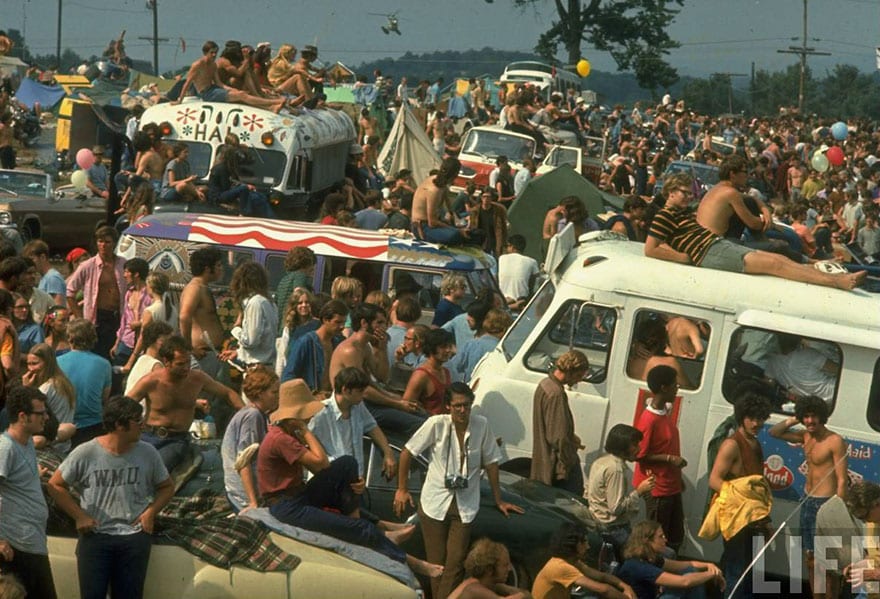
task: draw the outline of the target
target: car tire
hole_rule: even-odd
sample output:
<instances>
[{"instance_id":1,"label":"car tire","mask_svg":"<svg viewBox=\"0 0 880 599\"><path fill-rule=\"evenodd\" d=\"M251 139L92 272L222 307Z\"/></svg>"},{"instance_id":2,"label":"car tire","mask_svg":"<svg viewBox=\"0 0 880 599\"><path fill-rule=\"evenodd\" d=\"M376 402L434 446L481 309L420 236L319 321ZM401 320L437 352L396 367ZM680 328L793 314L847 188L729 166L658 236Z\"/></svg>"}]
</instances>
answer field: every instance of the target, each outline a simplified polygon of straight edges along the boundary
<instances>
[{"instance_id":1,"label":"car tire","mask_svg":"<svg viewBox=\"0 0 880 599\"><path fill-rule=\"evenodd\" d=\"M506 582L510 585L518 588L530 590L532 586L532 581L527 569L523 564L515 560L512 564L511 571Z\"/></svg>"},{"instance_id":2,"label":"car tire","mask_svg":"<svg viewBox=\"0 0 880 599\"><path fill-rule=\"evenodd\" d=\"M25 244L34 239L40 239L40 226L38 222L32 219L24 222L20 230L20 235L24 244Z\"/></svg>"}]
</instances>

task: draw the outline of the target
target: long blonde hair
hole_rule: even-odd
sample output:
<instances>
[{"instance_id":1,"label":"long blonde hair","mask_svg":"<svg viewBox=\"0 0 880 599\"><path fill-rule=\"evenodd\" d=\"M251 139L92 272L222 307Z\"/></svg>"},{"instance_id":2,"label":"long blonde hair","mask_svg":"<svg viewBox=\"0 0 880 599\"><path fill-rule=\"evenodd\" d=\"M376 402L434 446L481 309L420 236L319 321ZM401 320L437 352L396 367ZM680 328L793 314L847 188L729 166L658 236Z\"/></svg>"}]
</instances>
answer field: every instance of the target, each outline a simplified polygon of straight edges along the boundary
<instances>
[{"instance_id":1,"label":"long blonde hair","mask_svg":"<svg viewBox=\"0 0 880 599\"><path fill-rule=\"evenodd\" d=\"M58 393L67 400L71 408L75 408L76 398L76 392L72 384L58 365L55 356L55 350L45 343L39 343L30 349L29 354L40 358L44 364L44 368L38 375L35 381L39 386L49 381Z\"/></svg>"}]
</instances>

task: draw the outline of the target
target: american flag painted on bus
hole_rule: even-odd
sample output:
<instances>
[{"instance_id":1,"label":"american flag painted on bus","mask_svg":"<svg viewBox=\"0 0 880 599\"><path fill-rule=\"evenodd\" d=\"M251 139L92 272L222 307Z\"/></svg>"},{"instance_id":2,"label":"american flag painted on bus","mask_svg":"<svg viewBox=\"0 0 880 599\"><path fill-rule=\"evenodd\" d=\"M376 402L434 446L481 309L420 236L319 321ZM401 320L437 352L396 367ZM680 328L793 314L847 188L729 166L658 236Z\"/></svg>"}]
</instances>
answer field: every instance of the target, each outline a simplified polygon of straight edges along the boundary
<instances>
[{"instance_id":1,"label":"american flag painted on bus","mask_svg":"<svg viewBox=\"0 0 880 599\"><path fill-rule=\"evenodd\" d=\"M297 223L216 215L203 215L192 222L188 239L197 242L266 249L278 249L285 250L296 245L309 246L318 254L366 259L385 258L389 244L389 237L381 234L311 223Z\"/></svg>"}]
</instances>

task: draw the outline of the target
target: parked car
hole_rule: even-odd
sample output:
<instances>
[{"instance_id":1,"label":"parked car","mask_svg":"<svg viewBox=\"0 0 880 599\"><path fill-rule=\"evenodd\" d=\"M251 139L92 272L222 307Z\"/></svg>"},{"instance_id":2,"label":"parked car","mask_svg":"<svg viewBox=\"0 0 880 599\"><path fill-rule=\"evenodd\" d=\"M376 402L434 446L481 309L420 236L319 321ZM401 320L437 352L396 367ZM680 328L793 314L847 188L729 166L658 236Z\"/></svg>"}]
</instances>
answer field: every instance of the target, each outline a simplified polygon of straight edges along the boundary
<instances>
[{"instance_id":1,"label":"parked car","mask_svg":"<svg viewBox=\"0 0 880 599\"><path fill-rule=\"evenodd\" d=\"M484 474L481 484L481 506L471 530L471 540L488 537L505 545L509 551L513 568L510 583L522 588L530 588L535 577L550 557L549 552L552 537L564 527L581 526L594 529L596 523L590 518L586 501L581 497L527 478L513 472L527 470L528 464L517 464L512 467L501 465L500 480L503 499L524 508L525 514L505 517L497 508L487 479ZM400 520L393 514L393 499L397 486L397 479L387 480L382 472L383 455L380 449L365 438L365 456L368 460L365 479L368 491L364 494L365 508L385 520L393 521ZM428 467L427 460L421 456L413 456L409 477L409 491L417 505ZM425 558L424 543L419 527L403 547L411 554L421 558ZM405 441L389 434L389 442L397 460ZM590 546L594 555L600 549L601 541L598 535L591 534ZM410 521L417 522L417 516L411 516Z\"/></svg>"},{"instance_id":2,"label":"parked car","mask_svg":"<svg viewBox=\"0 0 880 599\"><path fill-rule=\"evenodd\" d=\"M77 194L71 187L56 189L51 175L41 171L28 169L0 170L0 229L17 231L25 243L31 239L41 239L47 243L53 252L58 252L91 242L95 228L106 223L106 199Z\"/></svg>"},{"instance_id":3,"label":"parked car","mask_svg":"<svg viewBox=\"0 0 880 599\"><path fill-rule=\"evenodd\" d=\"M691 175L695 182L695 193L696 199L700 199L708 190L719 182L719 170L717 166L686 160L676 160L669 163L662 176L655 186L655 190L659 190L662 186L662 181L666 176L676 173L686 173Z\"/></svg>"}]
</instances>

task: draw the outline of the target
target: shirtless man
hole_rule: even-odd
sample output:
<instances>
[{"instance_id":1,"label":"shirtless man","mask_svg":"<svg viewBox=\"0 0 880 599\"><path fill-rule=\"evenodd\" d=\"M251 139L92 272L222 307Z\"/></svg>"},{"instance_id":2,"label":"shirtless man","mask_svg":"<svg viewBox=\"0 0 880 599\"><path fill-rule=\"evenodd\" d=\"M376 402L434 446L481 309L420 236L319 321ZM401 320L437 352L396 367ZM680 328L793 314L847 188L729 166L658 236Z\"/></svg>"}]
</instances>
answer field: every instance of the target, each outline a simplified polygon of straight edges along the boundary
<instances>
[{"instance_id":1,"label":"shirtless man","mask_svg":"<svg viewBox=\"0 0 880 599\"><path fill-rule=\"evenodd\" d=\"M738 239L742 231L728 233L731 226L731 218L735 215L745 226L754 231L766 232L772 225L772 211L760 200L754 200L759 206L761 215L754 215L747 206L743 196L748 184L748 165L745 159L735 154L723 160L719 167L719 183L710 189L700 202L696 214L698 224L718 235L724 237L734 236Z\"/></svg>"},{"instance_id":2,"label":"shirtless man","mask_svg":"<svg viewBox=\"0 0 880 599\"><path fill-rule=\"evenodd\" d=\"M371 116L368 108L363 108L358 122L359 128L359 134L362 144L366 144L371 136L377 136L380 140L376 143L381 146L381 140L379 128L377 120L375 117Z\"/></svg>"},{"instance_id":3,"label":"shirtless man","mask_svg":"<svg viewBox=\"0 0 880 599\"><path fill-rule=\"evenodd\" d=\"M826 426L829 414L828 405L821 397L809 396L798 401L795 408L795 415L777 423L768 431L771 436L795 444L803 445L806 469L805 492L807 496L801 508L800 517L800 528L810 580L813 581L814 567L814 542L816 515L823 504L835 495L845 500L848 479L847 444L840 435L831 431ZM796 424L802 424L804 429L791 430ZM814 584L813 589L821 588Z\"/></svg>"},{"instance_id":4,"label":"shirtless man","mask_svg":"<svg viewBox=\"0 0 880 599\"><path fill-rule=\"evenodd\" d=\"M354 367L364 371L376 381L383 382L387 380L389 371L387 351L387 316L381 308L367 303L361 303L351 311L352 334L334 350L330 363L329 380L334 380L336 376L343 368ZM365 391L364 396L367 406L379 425L384 430L393 430L410 435L424 422L426 415L421 413L419 404L414 401L404 401L399 395L388 392L371 383Z\"/></svg>"},{"instance_id":5,"label":"shirtless man","mask_svg":"<svg viewBox=\"0 0 880 599\"><path fill-rule=\"evenodd\" d=\"M771 412L772 406L766 397L752 392L745 392L736 399L734 406L734 414L737 425L734 435L723 440L719 448L709 478L709 487L718 494L725 481L756 475L763 476L764 457L762 449L757 437ZM768 520L760 520L751 522L730 539L724 540L724 550L721 561L725 578L732 585L738 581L754 558L753 548L755 539L761 537L767 530ZM753 582L751 570L739 585L736 595L738 599L752 597Z\"/></svg>"},{"instance_id":6,"label":"shirtless man","mask_svg":"<svg viewBox=\"0 0 880 599\"><path fill-rule=\"evenodd\" d=\"M787 188L790 202L799 202L802 196L801 191L805 177L802 165L800 159L796 157L790 161L791 165L787 172Z\"/></svg>"},{"instance_id":7,"label":"shirtless man","mask_svg":"<svg viewBox=\"0 0 880 599\"><path fill-rule=\"evenodd\" d=\"M251 59L252 49L248 46L242 47L238 41L228 41L223 52L216 61L219 77L222 83L228 86L245 92L256 97L264 97L256 83L251 65Z\"/></svg>"},{"instance_id":8,"label":"shirtless man","mask_svg":"<svg viewBox=\"0 0 880 599\"><path fill-rule=\"evenodd\" d=\"M448 245L457 245L462 243L464 231L444 223L440 217L442 212L452 212L447 194L449 185L453 182L460 170L460 163L455 157L447 157L442 161L438 174L423 180L416 190L413 197L412 218L412 231L416 238L425 241Z\"/></svg>"},{"instance_id":9,"label":"shirtless man","mask_svg":"<svg viewBox=\"0 0 880 599\"><path fill-rule=\"evenodd\" d=\"M238 394L201 371L191 369L191 352L189 343L181 335L171 335L163 344L158 354L165 367L153 371L143 377L129 392L129 397L137 401L146 400L146 422L141 438L155 447L159 452L169 473L183 460L189 448L190 435L189 430L194 418L196 405L206 408L206 401L198 398L204 391L221 397L236 410L242 408L243 404Z\"/></svg>"},{"instance_id":10,"label":"shirtless man","mask_svg":"<svg viewBox=\"0 0 880 599\"><path fill-rule=\"evenodd\" d=\"M203 56L192 63L181 91L178 100L172 103L179 103L186 93L191 85L195 87L197 94L204 102L230 102L241 103L260 108L269 109L277 113L284 107L286 102L283 98L275 99L257 97L223 84L220 78L217 65L215 61L218 53L218 45L212 41L206 41L202 48Z\"/></svg>"},{"instance_id":11,"label":"shirtless man","mask_svg":"<svg viewBox=\"0 0 880 599\"><path fill-rule=\"evenodd\" d=\"M550 241L554 235L558 233L558 226L560 221L567 218L565 206L561 202L556 207L552 208L546 213L542 228L542 257L546 257L547 249L548 251Z\"/></svg>"},{"instance_id":12,"label":"shirtless man","mask_svg":"<svg viewBox=\"0 0 880 599\"><path fill-rule=\"evenodd\" d=\"M438 155L443 156L445 149L445 131L444 120L445 116L443 112L438 110L435 114L433 119L429 120L426 130L426 133L431 137L433 146Z\"/></svg>"}]
</instances>

